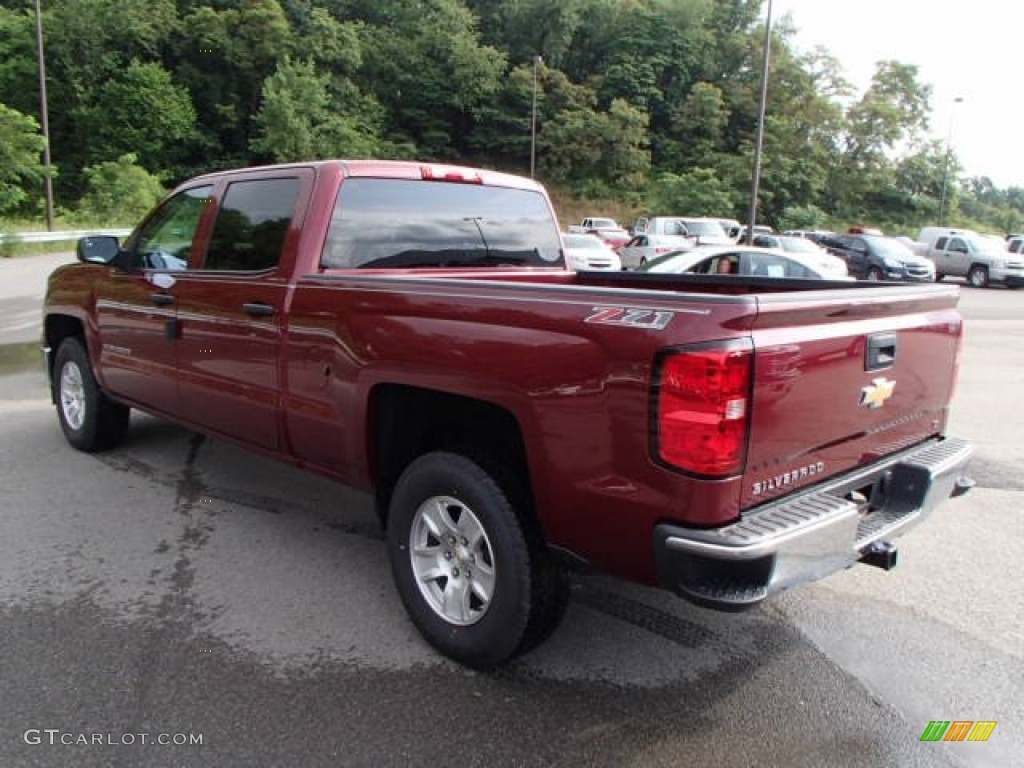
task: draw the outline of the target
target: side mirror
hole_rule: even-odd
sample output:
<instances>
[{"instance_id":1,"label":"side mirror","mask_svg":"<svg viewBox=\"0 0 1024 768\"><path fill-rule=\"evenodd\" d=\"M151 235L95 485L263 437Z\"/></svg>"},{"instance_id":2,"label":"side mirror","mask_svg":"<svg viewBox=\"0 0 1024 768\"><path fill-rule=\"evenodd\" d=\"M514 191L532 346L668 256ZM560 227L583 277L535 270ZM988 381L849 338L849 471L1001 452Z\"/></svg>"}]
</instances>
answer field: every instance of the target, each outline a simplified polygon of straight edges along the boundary
<instances>
[{"instance_id":1,"label":"side mirror","mask_svg":"<svg viewBox=\"0 0 1024 768\"><path fill-rule=\"evenodd\" d=\"M111 236L90 236L79 239L76 248L77 260L86 263L93 263L110 264L119 252L120 248L118 238Z\"/></svg>"}]
</instances>

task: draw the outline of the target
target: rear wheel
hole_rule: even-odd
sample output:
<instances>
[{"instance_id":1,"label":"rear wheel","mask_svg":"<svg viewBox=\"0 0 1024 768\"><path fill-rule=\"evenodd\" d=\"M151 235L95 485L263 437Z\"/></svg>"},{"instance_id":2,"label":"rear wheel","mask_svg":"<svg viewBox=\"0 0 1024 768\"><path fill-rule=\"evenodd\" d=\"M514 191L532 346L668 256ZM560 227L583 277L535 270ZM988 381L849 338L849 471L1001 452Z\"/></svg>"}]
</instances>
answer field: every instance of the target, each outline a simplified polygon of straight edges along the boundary
<instances>
[{"instance_id":1,"label":"rear wheel","mask_svg":"<svg viewBox=\"0 0 1024 768\"><path fill-rule=\"evenodd\" d=\"M989 283L989 273L987 267L980 265L973 265L968 273L967 278L972 287L981 288L987 287Z\"/></svg>"},{"instance_id":2,"label":"rear wheel","mask_svg":"<svg viewBox=\"0 0 1024 768\"><path fill-rule=\"evenodd\" d=\"M388 518L388 546L394 582L407 612L425 639L440 652L459 663L478 669L492 668L541 643L561 621L569 594L565 573L547 560L546 554L493 476L464 455L435 451L413 461L400 477L391 500Z\"/></svg>"},{"instance_id":3,"label":"rear wheel","mask_svg":"<svg viewBox=\"0 0 1024 768\"><path fill-rule=\"evenodd\" d=\"M93 452L112 448L123 439L129 424L129 408L111 400L102 392L93 374L88 355L82 342L77 337L69 337L62 342L56 354L53 373L56 393L58 418L66 438L71 445L82 451Z\"/></svg>"}]
</instances>

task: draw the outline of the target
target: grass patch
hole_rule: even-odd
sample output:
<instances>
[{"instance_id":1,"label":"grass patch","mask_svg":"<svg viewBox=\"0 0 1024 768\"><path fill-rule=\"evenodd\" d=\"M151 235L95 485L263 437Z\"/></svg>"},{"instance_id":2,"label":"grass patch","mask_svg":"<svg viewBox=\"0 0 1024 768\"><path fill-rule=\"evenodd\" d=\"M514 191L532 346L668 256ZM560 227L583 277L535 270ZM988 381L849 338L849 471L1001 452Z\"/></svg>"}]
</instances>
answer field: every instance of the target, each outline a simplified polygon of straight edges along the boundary
<instances>
[{"instance_id":1,"label":"grass patch","mask_svg":"<svg viewBox=\"0 0 1024 768\"><path fill-rule=\"evenodd\" d=\"M0 345L0 374L6 374L18 372L34 368L42 368L41 341L32 341L10 344Z\"/></svg>"},{"instance_id":2,"label":"grass patch","mask_svg":"<svg viewBox=\"0 0 1024 768\"><path fill-rule=\"evenodd\" d=\"M58 253L69 253L75 250L76 240L41 243L6 243L0 244L0 258L8 258Z\"/></svg>"}]
</instances>

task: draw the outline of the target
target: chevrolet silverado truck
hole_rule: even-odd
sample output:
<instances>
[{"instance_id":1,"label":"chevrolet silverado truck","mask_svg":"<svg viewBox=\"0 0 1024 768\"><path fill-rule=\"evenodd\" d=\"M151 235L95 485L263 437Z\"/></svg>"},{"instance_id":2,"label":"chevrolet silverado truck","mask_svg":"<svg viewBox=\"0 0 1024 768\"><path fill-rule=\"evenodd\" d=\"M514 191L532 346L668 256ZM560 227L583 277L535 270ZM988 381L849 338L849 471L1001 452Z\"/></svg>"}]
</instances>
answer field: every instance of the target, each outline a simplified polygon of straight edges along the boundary
<instances>
[{"instance_id":1,"label":"chevrolet silverado truck","mask_svg":"<svg viewBox=\"0 0 1024 768\"><path fill-rule=\"evenodd\" d=\"M941 280L946 275L964 277L973 287L984 288L992 284L1002 284L1011 289L1018 289L1024 285L1024 257L1007 249L1007 243L998 239L981 235L971 230L961 230L938 227L926 227L921 230L918 240L918 253L935 264L936 280Z\"/></svg>"},{"instance_id":2,"label":"chevrolet silverado truck","mask_svg":"<svg viewBox=\"0 0 1024 768\"><path fill-rule=\"evenodd\" d=\"M398 594L417 629L437 650L472 668L491 668L538 645L557 627L566 609L572 567L592 568L673 591L695 603L727 611L751 607L775 592L861 562L889 568L897 561L892 539L972 484L965 473L971 447L944 432L960 359L962 331L957 286L865 284L733 276L571 271L564 269L556 220L544 188L525 178L453 166L375 161L324 161L212 173L181 184L124 241L96 236L80 240L77 260L50 276L44 310L44 356L60 428L79 451L111 450L127 436L130 408L144 411L373 493Z\"/></svg>"}]
</instances>

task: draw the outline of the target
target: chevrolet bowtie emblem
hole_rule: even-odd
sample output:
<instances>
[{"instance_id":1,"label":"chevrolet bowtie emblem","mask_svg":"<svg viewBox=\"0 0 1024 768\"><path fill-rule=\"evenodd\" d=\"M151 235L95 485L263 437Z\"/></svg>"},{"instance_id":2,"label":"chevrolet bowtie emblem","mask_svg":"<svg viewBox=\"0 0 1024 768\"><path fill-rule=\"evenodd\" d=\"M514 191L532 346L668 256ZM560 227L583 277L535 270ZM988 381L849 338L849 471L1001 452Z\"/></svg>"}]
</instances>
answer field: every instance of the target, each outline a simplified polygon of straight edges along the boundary
<instances>
[{"instance_id":1,"label":"chevrolet bowtie emblem","mask_svg":"<svg viewBox=\"0 0 1024 768\"><path fill-rule=\"evenodd\" d=\"M880 408L889 397L893 394L895 386L895 381L890 381L884 378L875 378L871 385L862 388L861 392L859 405L863 406L867 406L872 409Z\"/></svg>"}]
</instances>

